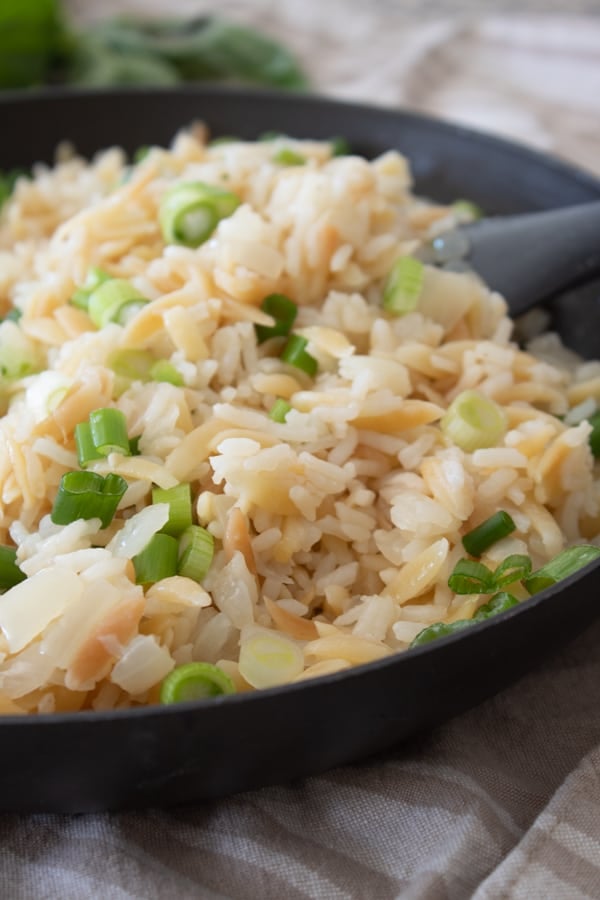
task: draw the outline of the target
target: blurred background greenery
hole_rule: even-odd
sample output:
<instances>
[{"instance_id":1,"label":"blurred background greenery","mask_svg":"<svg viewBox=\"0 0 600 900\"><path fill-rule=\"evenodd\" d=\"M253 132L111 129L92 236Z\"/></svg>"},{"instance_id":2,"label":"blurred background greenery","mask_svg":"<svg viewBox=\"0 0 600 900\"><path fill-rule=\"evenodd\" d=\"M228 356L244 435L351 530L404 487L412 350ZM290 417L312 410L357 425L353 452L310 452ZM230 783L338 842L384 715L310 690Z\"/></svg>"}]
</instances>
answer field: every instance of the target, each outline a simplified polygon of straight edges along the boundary
<instances>
[{"instance_id":1,"label":"blurred background greenery","mask_svg":"<svg viewBox=\"0 0 600 900\"><path fill-rule=\"evenodd\" d=\"M563 156L600 174L598 147L600 112L600 0L435 0L273 0L0 0L0 88L22 88L44 84L112 85L172 85L187 80L208 79L287 88L306 88L341 99L408 108L505 136Z\"/></svg>"},{"instance_id":2,"label":"blurred background greenery","mask_svg":"<svg viewBox=\"0 0 600 900\"><path fill-rule=\"evenodd\" d=\"M76 84L90 86L121 85L171 85L186 81L223 80L293 89L306 88L307 80L291 53L278 42L252 28L212 15L171 18L146 18L142 15L113 15L87 26L75 25L61 0L0 0L0 89L23 88L48 84Z\"/></svg>"}]
</instances>

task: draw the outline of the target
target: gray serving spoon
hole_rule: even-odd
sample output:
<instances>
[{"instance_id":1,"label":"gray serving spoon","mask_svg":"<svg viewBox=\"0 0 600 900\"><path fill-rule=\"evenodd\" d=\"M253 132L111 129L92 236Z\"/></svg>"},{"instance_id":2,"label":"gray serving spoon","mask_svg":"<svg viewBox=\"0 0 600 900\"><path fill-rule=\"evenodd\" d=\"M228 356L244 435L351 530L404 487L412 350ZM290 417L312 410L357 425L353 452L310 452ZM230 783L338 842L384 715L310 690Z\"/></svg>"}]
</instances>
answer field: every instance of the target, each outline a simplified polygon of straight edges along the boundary
<instances>
[{"instance_id":1,"label":"gray serving spoon","mask_svg":"<svg viewBox=\"0 0 600 900\"><path fill-rule=\"evenodd\" d=\"M513 316L518 316L537 304L569 289L600 276L600 201L554 210L479 220L456 228L436 238L431 245L431 261L452 268L471 268L492 288L503 294Z\"/></svg>"}]
</instances>

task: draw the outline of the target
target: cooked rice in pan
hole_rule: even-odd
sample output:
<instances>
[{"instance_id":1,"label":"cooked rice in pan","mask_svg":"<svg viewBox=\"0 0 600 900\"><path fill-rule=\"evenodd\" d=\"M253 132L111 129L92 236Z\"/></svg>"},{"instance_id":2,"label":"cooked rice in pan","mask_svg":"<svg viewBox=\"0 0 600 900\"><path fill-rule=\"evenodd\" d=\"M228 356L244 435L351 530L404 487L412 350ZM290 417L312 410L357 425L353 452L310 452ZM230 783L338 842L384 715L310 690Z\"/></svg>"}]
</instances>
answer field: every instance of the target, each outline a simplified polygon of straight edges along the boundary
<instances>
[{"instance_id":1,"label":"cooked rice in pan","mask_svg":"<svg viewBox=\"0 0 600 900\"><path fill-rule=\"evenodd\" d=\"M26 578L0 595L0 712L19 713L118 708L158 702L165 677L192 661L215 664L239 691L326 674L402 652L428 625L471 620L490 596L452 591L447 580L465 553L462 537L500 510L512 518L515 528L483 551L478 560L492 571L510 555L528 556L535 570L571 545L598 543L600 490L589 440L600 387L600 364L579 362L550 336L527 353L514 342L504 300L469 275L427 266L418 272L415 308L389 312L382 300L398 258L417 256L421 247L453 223L456 211L414 198L407 161L395 151L367 161L354 155L334 156L332 144L287 139L209 144L202 126L177 135L170 150L153 148L133 166L117 148L87 161L61 147L55 167L35 166L31 178L21 178L0 214L0 301L3 314L17 310L0 325L4 417L0 420L0 544L16 548L16 564ZM125 478L126 490L106 528L96 516L57 525L51 518L63 475L82 469L73 434L97 409L123 412L133 453L114 451L86 462L86 471ZM192 578L179 566L157 581L139 572L139 555L166 526L171 507L151 491L191 484L192 521L215 539L208 573ZM165 238L159 212L168 192L181 183L217 185L240 201L197 248ZM446 411L467 390L492 401L502 427L476 447L453 438ZM120 321L94 322L85 306L86 282L97 271L130 284L138 304ZM281 359L286 336L259 341L256 327L275 323L262 304L272 294L283 294L299 307L291 332L303 339L296 360ZM136 359L160 361L162 375L123 375L123 363ZM530 595L519 580L509 588L518 601Z\"/></svg>"}]
</instances>

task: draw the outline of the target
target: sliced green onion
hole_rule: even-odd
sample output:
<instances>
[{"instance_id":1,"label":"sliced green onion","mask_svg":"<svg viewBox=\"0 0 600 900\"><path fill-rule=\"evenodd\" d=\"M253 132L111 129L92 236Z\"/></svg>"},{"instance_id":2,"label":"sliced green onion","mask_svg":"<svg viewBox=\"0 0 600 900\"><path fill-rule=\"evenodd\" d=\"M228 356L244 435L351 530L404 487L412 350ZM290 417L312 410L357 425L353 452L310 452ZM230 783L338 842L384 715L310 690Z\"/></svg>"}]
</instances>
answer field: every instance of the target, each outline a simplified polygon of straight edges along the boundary
<instances>
[{"instance_id":1,"label":"sliced green onion","mask_svg":"<svg viewBox=\"0 0 600 900\"><path fill-rule=\"evenodd\" d=\"M600 557L600 548L590 545L581 545L565 550L532 574L530 557L522 554L515 554L508 556L493 573L484 565L473 560L462 559L456 565L448 581L449 587L457 594L482 593L491 593L516 582L522 582L530 594L536 593L566 578L586 565Z\"/></svg>"},{"instance_id":2,"label":"sliced green onion","mask_svg":"<svg viewBox=\"0 0 600 900\"><path fill-rule=\"evenodd\" d=\"M25 580L26 576L18 566L16 560L16 548L0 545L0 590L6 590Z\"/></svg>"},{"instance_id":3,"label":"sliced green onion","mask_svg":"<svg viewBox=\"0 0 600 900\"><path fill-rule=\"evenodd\" d=\"M456 564L448 580L448 585L455 593L460 594L493 593L496 589L496 583L494 575L485 565L473 560L461 559Z\"/></svg>"},{"instance_id":4,"label":"sliced green onion","mask_svg":"<svg viewBox=\"0 0 600 900\"><path fill-rule=\"evenodd\" d=\"M103 456L107 456L111 453L116 452L125 455L130 455L129 439L127 433L127 427L126 418L123 412L115 408L101 408L91 412L89 418L91 437L95 448Z\"/></svg>"},{"instance_id":5,"label":"sliced green onion","mask_svg":"<svg viewBox=\"0 0 600 900\"><path fill-rule=\"evenodd\" d=\"M304 655L299 645L294 641L275 632L269 633L260 631L252 635L241 643L239 658L239 670L244 679L255 688L265 688L291 681L304 670Z\"/></svg>"},{"instance_id":6,"label":"sliced green onion","mask_svg":"<svg viewBox=\"0 0 600 900\"><path fill-rule=\"evenodd\" d=\"M466 390L459 394L450 405L440 424L442 430L446 437L463 450L467 452L496 445L506 431L506 421L503 411L494 401L476 390Z\"/></svg>"},{"instance_id":7,"label":"sliced green onion","mask_svg":"<svg viewBox=\"0 0 600 900\"><path fill-rule=\"evenodd\" d=\"M210 237L220 220L229 216L236 210L241 201L236 195L221 188L201 182L184 182L177 185L166 193L160 205L159 216L160 225L165 242L181 244L191 247L197 247Z\"/></svg>"},{"instance_id":8,"label":"sliced green onion","mask_svg":"<svg viewBox=\"0 0 600 900\"><path fill-rule=\"evenodd\" d=\"M85 281L83 285L75 291L71 298L70 303L78 308L88 311L89 300L91 295L99 286L107 281L112 280L112 276L104 270L98 267L92 267L89 271Z\"/></svg>"},{"instance_id":9,"label":"sliced green onion","mask_svg":"<svg viewBox=\"0 0 600 900\"><path fill-rule=\"evenodd\" d=\"M206 529L197 525L189 525L181 536L179 543L179 559L177 574L201 582L206 575L211 565L214 553L214 538Z\"/></svg>"},{"instance_id":10,"label":"sliced green onion","mask_svg":"<svg viewBox=\"0 0 600 900\"><path fill-rule=\"evenodd\" d=\"M274 421L280 423L284 423L287 415L292 409L291 405L285 400L281 398L278 398L269 411L269 417Z\"/></svg>"},{"instance_id":11,"label":"sliced green onion","mask_svg":"<svg viewBox=\"0 0 600 900\"><path fill-rule=\"evenodd\" d=\"M501 613L518 604L518 600L511 594L504 592L498 592L488 602L480 607L474 617L469 620L458 620L452 623L435 623L420 631L410 644L410 648L422 645L457 632L471 625L485 620Z\"/></svg>"},{"instance_id":12,"label":"sliced green onion","mask_svg":"<svg viewBox=\"0 0 600 900\"><path fill-rule=\"evenodd\" d=\"M141 381L145 382L151 380L162 382L168 382L177 386L183 386L184 382L182 375L171 362L164 359L157 360L150 351L130 349L126 349L113 352L108 358L107 363L117 376L133 381Z\"/></svg>"},{"instance_id":13,"label":"sliced green onion","mask_svg":"<svg viewBox=\"0 0 600 900\"><path fill-rule=\"evenodd\" d=\"M51 514L52 521L56 524L66 525L80 518L85 519L100 518L103 528L107 527L113 519L119 502L127 489L127 482L119 476L111 473L104 478L97 473L86 471L71 471L62 476L58 491Z\"/></svg>"},{"instance_id":14,"label":"sliced green onion","mask_svg":"<svg viewBox=\"0 0 600 900\"><path fill-rule=\"evenodd\" d=\"M277 138L287 137L287 135L277 131L272 130L268 130L260 134L257 139L260 142L269 142L279 139Z\"/></svg>"},{"instance_id":15,"label":"sliced green onion","mask_svg":"<svg viewBox=\"0 0 600 900\"><path fill-rule=\"evenodd\" d=\"M133 561L137 584L146 585L155 583L165 578L174 576L177 572L178 541L173 537L164 533L155 533L141 553L133 557Z\"/></svg>"},{"instance_id":16,"label":"sliced green onion","mask_svg":"<svg viewBox=\"0 0 600 900\"><path fill-rule=\"evenodd\" d=\"M337 136L331 139L330 141L332 156L336 157L348 155L351 153L351 147L346 138Z\"/></svg>"},{"instance_id":17,"label":"sliced green onion","mask_svg":"<svg viewBox=\"0 0 600 900\"><path fill-rule=\"evenodd\" d=\"M9 182L7 177L0 171L0 213L2 208L6 202L10 197L13 189Z\"/></svg>"},{"instance_id":18,"label":"sliced green onion","mask_svg":"<svg viewBox=\"0 0 600 900\"><path fill-rule=\"evenodd\" d=\"M285 295L279 294L271 294L264 298L261 305L261 309L275 320L274 326L255 325L255 330L258 342L261 343L275 336L287 336L291 329L296 318L298 311L297 305Z\"/></svg>"},{"instance_id":19,"label":"sliced green onion","mask_svg":"<svg viewBox=\"0 0 600 900\"><path fill-rule=\"evenodd\" d=\"M516 528L514 521L507 512L500 510L491 516L471 531L464 535L462 542L465 550L473 556L481 556L490 546L512 533Z\"/></svg>"},{"instance_id":20,"label":"sliced green onion","mask_svg":"<svg viewBox=\"0 0 600 900\"><path fill-rule=\"evenodd\" d=\"M316 373L318 368L317 360L310 354L305 349L308 343L307 339L299 335L292 334L289 338L281 354L281 359L285 362L298 368L313 378Z\"/></svg>"},{"instance_id":21,"label":"sliced green onion","mask_svg":"<svg viewBox=\"0 0 600 900\"><path fill-rule=\"evenodd\" d=\"M473 202L465 199L459 199L452 204L452 209L455 214L461 218L467 219L470 221L474 221L482 218L484 214L482 208Z\"/></svg>"},{"instance_id":22,"label":"sliced green onion","mask_svg":"<svg viewBox=\"0 0 600 900\"><path fill-rule=\"evenodd\" d=\"M74 435L78 460L80 467L85 469L93 461L103 458L103 454L99 452L94 443L92 435L90 423L88 421L79 423L75 426Z\"/></svg>"},{"instance_id":23,"label":"sliced green onion","mask_svg":"<svg viewBox=\"0 0 600 900\"><path fill-rule=\"evenodd\" d=\"M219 221L216 208L210 203L205 202L189 205L184 212L179 212L169 234L170 238L168 242L182 244L192 247L198 246L206 241L214 231ZM166 229L162 229L166 235Z\"/></svg>"},{"instance_id":24,"label":"sliced green onion","mask_svg":"<svg viewBox=\"0 0 600 900\"><path fill-rule=\"evenodd\" d=\"M223 136L215 137L208 142L207 147L214 147L226 144L235 143L240 141L241 138L230 135L225 135Z\"/></svg>"},{"instance_id":25,"label":"sliced green onion","mask_svg":"<svg viewBox=\"0 0 600 900\"><path fill-rule=\"evenodd\" d=\"M108 356L107 363L108 367L118 376L129 379L132 381L146 381L150 379L150 371L155 362L155 357L148 351L137 349L125 349L115 351Z\"/></svg>"},{"instance_id":26,"label":"sliced green onion","mask_svg":"<svg viewBox=\"0 0 600 900\"><path fill-rule=\"evenodd\" d=\"M306 158L302 155L289 148L284 147L275 152L272 158L272 161L279 165L288 166L300 166L306 164Z\"/></svg>"},{"instance_id":27,"label":"sliced green onion","mask_svg":"<svg viewBox=\"0 0 600 900\"><path fill-rule=\"evenodd\" d=\"M142 435L137 435L134 437L130 438L129 443L129 451L130 451L129 455L136 456L140 455L139 443Z\"/></svg>"},{"instance_id":28,"label":"sliced green onion","mask_svg":"<svg viewBox=\"0 0 600 900\"><path fill-rule=\"evenodd\" d=\"M483 621L491 617L499 614L519 604L519 602L515 596L506 592L498 592L485 604L479 608L473 618L473 622Z\"/></svg>"},{"instance_id":29,"label":"sliced green onion","mask_svg":"<svg viewBox=\"0 0 600 900\"><path fill-rule=\"evenodd\" d=\"M132 304L136 304L136 312L138 305L144 305L148 302L128 280L113 278L104 282L90 294L87 311L92 321L98 328L102 328L111 322L123 322L126 307Z\"/></svg>"},{"instance_id":30,"label":"sliced green onion","mask_svg":"<svg viewBox=\"0 0 600 900\"><path fill-rule=\"evenodd\" d=\"M412 641L408 647L411 648L423 645L438 639L455 633L467 627L471 624L471 620L458 620L451 623L435 623L420 631Z\"/></svg>"},{"instance_id":31,"label":"sliced green onion","mask_svg":"<svg viewBox=\"0 0 600 900\"><path fill-rule=\"evenodd\" d=\"M600 557L600 548L592 545L579 545L563 551L539 569L526 578L524 582L525 587L530 594L536 593L568 577L577 571Z\"/></svg>"},{"instance_id":32,"label":"sliced green onion","mask_svg":"<svg viewBox=\"0 0 600 900\"><path fill-rule=\"evenodd\" d=\"M405 256L395 262L386 280L383 290L383 308L395 315L401 315L414 310L417 306L424 285L424 267L422 262L413 257Z\"/></svg>"},{"instance_id":33,"label":"sliced green onion","mask_svg":"<svg viewBox=\"0 0 600 900\"><path fill-rule=\"evenodd\" d=\"M10 320L4 320L0 325L0 376L9 379L18 379L39 371L43 365L43 359L35 344L21 329L18 324Z\"/></svg>"},{"instance_id":34,"label":"sliced green onion","mask_svg":"<svg viewBox=\"0 0 600 900\"><path fill-rule=\"evenodd\" d=\"M165 503L169 504L169 517L167 522L160 531L177 538L187 527L192 525L192 512L191 489L189 483L182 483L168 489L152 488L152 504Z\"/></svg>"},{"instance_id":35,"label":"sliced green onion","mask_svg":"<svg viewBox=\"0 0 600 900\"><path fill-rule=\"evenodd\" d=\"M160 696L160 702L167 705L177 703L205 699L211 697L235 693L235 687L230 677L220 668L212 664L204 662L193 662L176 667L165 679L161 685Z\"/></svg>"},{"instance_id":36,"label":"sliced green onion","mask_svg":"<svg viewBox=\"0 0 600 900\"><path fill-rule=\"evenodd\" d=\"M15 188L17 182L20 177L30 178L30 173L23 169L16 168L5 172L0 170L0 210L5 202L10 198Z\"/></svg>"},{"instance_id":37,"label":"sliced green onion","mask_svg":"<svg viewBox=\"0 0 600 900\"><path fill-rule=\"evenodd\" d=\"M126 326L147 304L149 300L145 299L134 299L126 302L121 305L112 321L115 321L118 325Z\"/></svg>"},{"instance_id":38,"label":"sliced green onion","mask_svg":"<svg viewBox=\"0 0 600 900\"><path fill-rule=\"evenodd\" d=\"M144 160L148 155L151 149L151 147L147 145L142 145L137 148L133 155L132 159L135 164L138 164Z\"/></svg>"},{"instance_id":39,"label":"sliced green onion","mask_svg":"<svg viewBox=\"0 0 600 900\"><path fill-rule=\"evenodd\" d=\"M184 386L184 378L174 365L167 360L161 359L154 363L150 370L150 376L153 381L169 383L176 386Z\"/></svg>"},{"instance_id":40,"label":"sliced green onion","mask_svg":"<svg viewBox=\"0 0 600 900\"><path fill-rule=\"evenodd\" d=\"M588 421L592 428L591 432L588 439L590 448L595 459L600 458L600 410L589 417Z\"/></svg>"},{"instance_id":41,"label":"sliced green onion","mask_svg":"<svg viewBox=\"0 0 600 900\"><path fill-rule=\"evenodd\" d=\"M494 575L497 588L502 588L514 583L528 578L531 573L532 563L528 556L520 554L509 555L496 569Z\"/></svg>"}]
</instances>

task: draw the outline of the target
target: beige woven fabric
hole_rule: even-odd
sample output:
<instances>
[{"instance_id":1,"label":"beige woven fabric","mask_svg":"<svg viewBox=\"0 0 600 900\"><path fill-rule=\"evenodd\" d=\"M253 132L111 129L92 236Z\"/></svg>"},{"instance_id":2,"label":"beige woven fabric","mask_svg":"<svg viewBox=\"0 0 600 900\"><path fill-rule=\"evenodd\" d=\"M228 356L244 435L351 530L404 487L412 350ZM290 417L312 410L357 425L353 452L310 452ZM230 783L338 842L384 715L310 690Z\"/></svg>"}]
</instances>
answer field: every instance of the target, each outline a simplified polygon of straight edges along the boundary
<instances>
[{"instance_id":1,"label":"beige woven fabric","mask_svg":"<svg viewBox=\"0 0 600 900\"><path fill-rule=\"evenodd\" d=\"M286 786L270 788L184 810L85 816L6 816L0 819L0 856L4 897L27 900L96 898L157 900L161 897L260 900L441 900L474 896L477 900L600 897L600 655L600 622L543 668L469 713L381 757Z\"/></svg>"},{"instance_id":2,"label":"beige woven fabric","mask_svg":"<svg viewBox=\"0 0 600 900\"><path fill-rule=\"evenodd\" d=\"M247 900L438 900L473 897L477 899L600 898L600 622L544 667L482 706L383 756L290 785L266 789L184 810L86 816L0 816L0 896L15 900L83 900L87 898ZM260 25L296 48L319 89L339 96L413 106L498 131L571 158L600 173L600 20L559 17L473 20L451 18L452 3L442 3L444 19L432 17L436 3L426 3L426 21L408 17L416 3L296 0L286 2L226 0L219 9ZM174 12L203 12L215 4L193 0L117 0L99 4L70 0L82 18L126 8Z\"/></svg>"}]
</instances>

